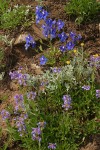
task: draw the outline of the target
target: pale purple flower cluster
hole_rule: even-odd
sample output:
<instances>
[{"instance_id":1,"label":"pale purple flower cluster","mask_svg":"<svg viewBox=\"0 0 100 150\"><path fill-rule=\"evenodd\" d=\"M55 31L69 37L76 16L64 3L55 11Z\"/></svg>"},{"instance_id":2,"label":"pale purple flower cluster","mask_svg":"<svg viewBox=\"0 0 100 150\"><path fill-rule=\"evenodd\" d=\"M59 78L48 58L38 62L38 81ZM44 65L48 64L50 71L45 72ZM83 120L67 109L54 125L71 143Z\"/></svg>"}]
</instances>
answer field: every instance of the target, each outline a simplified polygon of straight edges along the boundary
<instances>
[{"instance_id":1,"label":"pale purple flower cluster","mask_svg":"<svg viewBox=\"0 0 100 150\"><path fill-rule=\"evenodd\" d=\"M56 149L56 143L49 143L48 148L49 149Z\"/></svg>"},{"instance_id":2,"label":"pale purple flower cluster","mask_svg":"<svg viewBox=\"0 0 100 150\"><path fill-rule=\"evenodd\" d=\"M96 55L98 56L94 55L90 57L90 66L93 66L97 68L100 68L100 56Z\"/></svg>"},{"instance_id":3,"label":"pale purple flower cluster","mask_svg":"<svg viewBox=\"0 0 100 150\"><path fill-rule=\"evenodd\" d=\"M14 113L16 113L20 110L25 110L24 102L23 95L16 94L14 97L15 103L15 109Z\"/></svg>"},{"instance_id":4,"label":"pale purple flower cluster","mask_svg":"<svg viewBox=\"0 0 100 150\"><path fill-rule=\"evenodd\" d=\"M35 128L32 128L32 133L31 131L32 137L32 139L37 141L41 141L41 135L40 137L41 133L41 128L39 127Z\"/></svg>"},{"instance_id":5,"label":"pale purple flower cluster","mask_svg":"<svg viewBox=\"0 0 100 150\"><path fill-rule=\"evenodd\" d=\"M96 92L96 97L99 98L100 98L100 89L97 89Z\"/></svg>"},{"instance_id":6,"label":"pale purple flower cluster","mask_svg":"<svg viewBox=\"0 0 100 150\"><path fill-rule=\"evenodd\" d=\"M10 114L7 110L3 109L1 112L1 116L3 121L5 121L5 120L10 118Z\"/></svg>"},{"instance_id":7,"label":"pale purple flower cluster","mask_svg":"<svg viewBox=\"0 0 100 150\"><path fill-rule=\"evenodd\" d=\"M46 125L46 122L44 121L42 122L37 123L38 127L36 128L32 128L32 133L31 131L32 137L32 139L40 142L41 141L41 137L42 131Z\"/></svg>"},{"instance_id":8,"label":"pale purple flower cluster","mask_svg":"<svg viewBox=\"0 0 100 150\"><path fill-rule=\"evenodd\" d=\"M71 99L70 95L63 95L63 98L62 98L64 102L65 103L61 106L66 110L69 110L67 109L71 108L71 103L72 99Z\"/></svg>"},{"instance_id":9,"label":"pale purple flower cluster","mask_svg":"<svg viewBox=\"0 0 100 150\"><path fill-rule=\"evenodd\" d=\"M19 134L20 132L20 136L23 136L26 132L25 120L27 119L28 115L27 114L23 114L25 115L18 116L15 118L14 118L16 129L17 127Z\"/></svg>"},{"instance_id":10,"label":"pale purple flower cluster","mask_svg":"<svg viewBox=\"0 0 100 150\"><path fill-rule=\"evenodd\" d=\"M14 71L9 73L10 76L12 80L17 80L20 85L24 85L25 87L27 84L27 80L29 76L28 74L22 74L21 71L17 70L19 71Z\"/></svg>"},{"instance_id":11,"label":"pale purple flower cluster","mask_svg":"<svg viewBox=\"0 0 100 150\"><path fill-rule=\"evenodd\" d=\"M27 50L31 45L33 49L36 45L36 44L32 36L29 34L26 38L25 50Z\"/></svg>"},{"instance_id":12,"label":"pale purple flower cluster","mask_svg":"<svg viewBox=\"0 0 100 150\"><path fill-rule=\"evenodd\" d=\"M54 67L53 69L52 67L52 71L53 73L57 73L61 72L61 68Z\"/></svg>"},{"instance_id":13,"label":"pale purple flower cluster","mask_svg":"<svg viewBox=\"0 0 100 150\"><path fill-rule=\"evenodd\" d=\"M27 98L33 100L34 100L36 96L36 92L30 91L32 92L28 92L27 94Z\"/></svg>"},{"instance_id":14,"label":"pale purple flower cluster","mask_svg":"<svg viewBox=\"0 0 100 150\"><path fill-rule=\"evenodd\" d=\"M86 85L82 86L82 89L87 90L87 91L90 90L90 86L89 85Z\"/></svg>"},{"instance_id":15,"label":"pale purple flower cluster","mask_svg":"<svg viewBox=\"0 0 100 150\"><path fill-rule=\"evenodd\" d=\"M48 84L48 81L42 81L40 84L40 86L44 86Z\"/></svg>"}]
</instances>

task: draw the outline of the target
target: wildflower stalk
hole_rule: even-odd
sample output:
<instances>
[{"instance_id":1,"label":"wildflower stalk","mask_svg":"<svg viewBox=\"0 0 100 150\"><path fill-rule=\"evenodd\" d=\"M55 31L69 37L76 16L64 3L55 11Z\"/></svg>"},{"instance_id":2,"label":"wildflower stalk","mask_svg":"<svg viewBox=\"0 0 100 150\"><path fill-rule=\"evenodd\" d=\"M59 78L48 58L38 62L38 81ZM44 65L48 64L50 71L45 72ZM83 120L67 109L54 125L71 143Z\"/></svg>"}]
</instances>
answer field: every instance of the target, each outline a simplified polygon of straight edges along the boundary
<instances>
[{"instance_id":1,"label":"wildflower stalk","mask_svg":"<svg viewBox=\"0 0 100 150\"><path fill-rule=\"evenodd\" d=\"M39 150L41 150L41 141L39 139Z\"/></svg>"}]
</instances>

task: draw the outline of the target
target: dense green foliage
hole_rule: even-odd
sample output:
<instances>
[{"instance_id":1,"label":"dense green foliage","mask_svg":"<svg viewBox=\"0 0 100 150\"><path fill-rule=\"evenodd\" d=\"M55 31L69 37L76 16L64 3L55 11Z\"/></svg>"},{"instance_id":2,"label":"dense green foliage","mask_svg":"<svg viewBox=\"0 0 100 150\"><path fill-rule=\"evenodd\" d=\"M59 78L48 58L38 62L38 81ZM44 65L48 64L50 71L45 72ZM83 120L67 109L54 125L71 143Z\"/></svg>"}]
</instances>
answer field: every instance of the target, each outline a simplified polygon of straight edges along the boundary
<instances>
[{"instance_id":1,"label":"dense green foliage","mask_svg":"<svg viewBox=\"0 0 100 150\"><path fill-rule=\"evenodd\" d=\"M92 19L94 18L92 17L96 17L96 16L100 11L100 2L98 2L95 0L72 0L66 5L65 9L68 14L76 16L76 22L79 24L82 22L88 21Z\"/></svg>"}]
</instances>

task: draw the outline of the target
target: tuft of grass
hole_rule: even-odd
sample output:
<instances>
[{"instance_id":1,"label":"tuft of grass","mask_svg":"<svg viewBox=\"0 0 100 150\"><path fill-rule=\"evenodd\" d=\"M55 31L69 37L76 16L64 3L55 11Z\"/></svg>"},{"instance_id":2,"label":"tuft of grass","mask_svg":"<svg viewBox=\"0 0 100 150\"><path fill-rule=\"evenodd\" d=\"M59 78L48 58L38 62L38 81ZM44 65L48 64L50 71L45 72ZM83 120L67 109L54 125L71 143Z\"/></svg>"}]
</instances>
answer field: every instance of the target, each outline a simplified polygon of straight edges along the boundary
<instances>
[{"instance_id":1,"label":"tuft of grass","mask_svg":"<svg viewBox=\"0 0 100 150\"><path fill-rule=\"evenodd\" d=\"M95 0L72 0L66 5L65 9L66 13L70 14L68 15L72 15L76 16L76 18L75 22L78 24L82 23L83 22L88 21L92 19L99 13L100 9L100 2L98 2Z\"/></svg>"}]
</instances>

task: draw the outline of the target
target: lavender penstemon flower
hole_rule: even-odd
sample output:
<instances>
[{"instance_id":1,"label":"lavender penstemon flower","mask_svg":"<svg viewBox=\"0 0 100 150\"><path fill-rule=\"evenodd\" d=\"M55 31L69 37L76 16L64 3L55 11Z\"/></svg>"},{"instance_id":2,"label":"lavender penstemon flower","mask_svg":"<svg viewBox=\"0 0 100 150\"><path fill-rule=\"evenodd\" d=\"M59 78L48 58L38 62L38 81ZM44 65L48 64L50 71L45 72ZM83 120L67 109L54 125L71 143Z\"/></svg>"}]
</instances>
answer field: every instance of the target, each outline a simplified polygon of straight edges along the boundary
<instances>
[{"instance_id":1,"label":"lavender penstemon flower","mask_svg":"<svg viewBox=\"0 0 100 150\"><path fill-rule=\"evenodd\" d=\"M29 34L26 38L25 50L27 50L31 45L33 49L36 45L36 44L32 36Z\"/></svg>"},{"instance_id":2,"label":"lavender penstemon flower","mask_svg":"<svg viewBox=\"0 0 100 150\"><path fill-rule=\"evenodd\" d=\"M72 99L71 99L70 95L63 95L63 98L62 98L64 102L65 103L61 106L66 110L69 110L67 109L71 108L71 103Z\"/></svg>"},{"instance_id":3,"label":"lavender penstemon flower","mask_svg":"<svg viewBox=\"0 0 100 150\"><path fill-rule=\"evenodd\" d=\"M88 85L84 85L83 87L82 85L82 89L86 90L90 90L90 86Z\"/></svg>"},{"instance_id":4,"label":"lavender penstemon flower","mask_svg":"<svg viewBox=\"0 0 100 150\"><path fill-rule=\"evenodd\" d=\"M35 128L32 128L32 133L31 131L32 137L32 139L37 141L41 141L41 136L40 138L41 132L41 128L39 127Z\"/></svg>"},{"instance_id":5,"label":"lavender penstemon flower","mask_svg":"<svg viewBox=\"0 0 100 150\"><path fill-rule=\"evenodd\" d=\"M34 100L36 96L36 92L30 91L32 92L28 92L27 94L27 98L33 100Z\"/></svg>"},{"instance_id":6,"label":"lavender penstemon flower","mask_svg":"<svg viewBox=\"0 0 100 150\"><path fill-rule=\"evenodd\" d=\"M49 149L56 149L56 143L49 143L48 148Z\"/></svg>"},{"instance_id":7,"label":"lavender penstemon flower","mask_svg":"<svg viewBox=\"0 0 100 150\"><path fill-rule=\"evenodd\" d=\"M41 56L40 59L40 65L45 65L47 61L47 58L45 56Z\"/></svg>"},{"instance_id":8,"label":"lavender penstemon flower","mask_svg":"<svg viewBox=\"0 0 100 150\"><path fill-rule=\"evenodd\" d=\"M28 115L27 114L23 114L25 115L17 116L18 117L14 118L16 128L17 126L18 131L20 134L20 136L23 136L26 132L26 128L25 121L28 117Z\"/></svg>"},{"instance_id":9,"label":"lavender penstemon flower","mask_svg":"<svg viewBox=\"0 0 100 150\"><path fill-rule=\"evenodd\" d=\"M55 68L51 68L53 73L57 73L61 72L61 68L53 67Z\"/></svg>"},{"instance_id":10,"label":"lavender penstemon flower","mask_svg":"<svg viewBox=\"0 0 100 150\"><path fill-rule=\"evenodd\" d=\"M23 74L22 75L21 70L17 70L19 71L14 71L9 73L9 74L11 78L11 79L18 80L18 82L21 86L22 85L26 86L27 84L26 83L28 78L29 80L29 75L27 74Z\"/></svg>"},{"instance_id":11,"label":"lavender penstemon flower","mask_svg":"<svg viewBox=\"0 0 100 150\"><path fill-rule=\"evenodd\" d=\"M97 89L96 92L96 97L99 98L100 98L100 89Z\"/></svg>"},{"instance_id":12,"label":"lavender penstemon flower","mask_svg":"<svg viewBox=\"0 0 100 150\"><path fill-rule=\"evenodd\" d=\"M13 113L17 113L18 110L25 110L24 103L23 95L16 94L14 97L15 103L15 112Z\"/></svg>"},{"instance_id":13,"label":"lavender penstemon flower","mask_svg":"<svg viewBox=\"0 0 100 150\"><path fill-rule=\"evenodd\" d=\"M90 66L93 66L97 68L100 68L100 56L97 54L93 55L90 57Z\"/></svg>"},{"instance_id":14,"label":"lavender penstemon flower","mask_svg":"<svg viewBox=\"0 0 100 150\"><path fill-rule=\"evenodd\" d=\"M5 120L10 118L10 114L7 110L3 109L1 112L2 120L5 121Z\"/></svg>"}]
</instances>

